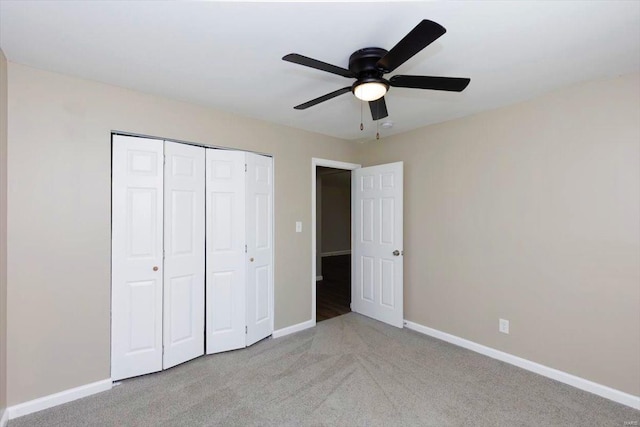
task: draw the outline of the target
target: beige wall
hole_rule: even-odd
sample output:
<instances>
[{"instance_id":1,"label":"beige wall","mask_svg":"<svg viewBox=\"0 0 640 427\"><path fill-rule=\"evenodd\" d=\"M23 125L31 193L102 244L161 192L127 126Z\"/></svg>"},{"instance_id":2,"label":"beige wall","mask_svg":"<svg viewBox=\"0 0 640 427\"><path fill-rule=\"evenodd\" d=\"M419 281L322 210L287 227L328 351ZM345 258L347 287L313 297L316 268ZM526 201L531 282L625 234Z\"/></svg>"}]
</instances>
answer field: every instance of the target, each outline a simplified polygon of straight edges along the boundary
<instances>
[{"instance_id":1,"label":"beige wall","mask_svg":"<svg viewBox=\"0 0 640 427\"><path fill-rule=\"evenodd\" d=\"M7 146L7 104L8 100L7 89L7 62L4 53L0 49L0 420L7 405L6 395L7 379L6 361L7 345L6 335L7 329L7 161L8 157Z\"/></svg>"},{"instance_id":2,"label":"beige wall","mask_svg":"<svg viewBox=\"0 0 640 427\"><path fill-rule=\"evenodd\" d=\"M275 329L309 320L311 316L311 294L310 173L312 156L353 162L355 151L352 144L332 138L253 120L205 108L9 63L9 232L9 269L8 404L12 405L77 386L110 377L110 131L117 130L269 153L275 157ZM295 220L303 221L303 233L295 233Z\"/></svg>"},{"instance_id":3,"label":"beige wall","mask_svg":"<svg viewBox=\"0 0 640 427\"><path fill-rule=\"evenodd\" d=\"M636 74L564 89L524 103L387 138L380 144L370 144L363 148L360 160L367 165L403 160L405 164L405 317L412 321L492 347L636 395L640 393L640 77ZM498 334L498 317L511 320L511 335Z\"/></svg>"},{"instance_id":4,"label":"beige wall","mask_svg":"<svg viewBox=\"0 0 640 427\"><path fill-rule=\"evenodd\" d=\"M405 315L411 320L640 396L640 241L640 75L635 75L564 89L529 102L385 139L382 144L359 145L171 100L8 63L8 139L9 143L8 228L8 404L12 405L109 377L110 211L110 131L117 130L270 153L275 157L275 325L277 329L311 319L310 158L314 157L369 164L405 160ZM511 320L511 335L497 333L498 316ZM295 233L295 220L303 220L303 233Z\"/></svg>"},{"instance_id":5,"label":"beige wall","mask_svg":"<svg viewBox=\"0 0 640 427\"><path fill-rule=\"evenodd\" d=\"M321 234L321 253L349 250L351 249L351 201L350 180L351 170L346 172L330 173L322 176L321 209L322 210L321 217L322 221Z\"/></svg>"}]
</instances>

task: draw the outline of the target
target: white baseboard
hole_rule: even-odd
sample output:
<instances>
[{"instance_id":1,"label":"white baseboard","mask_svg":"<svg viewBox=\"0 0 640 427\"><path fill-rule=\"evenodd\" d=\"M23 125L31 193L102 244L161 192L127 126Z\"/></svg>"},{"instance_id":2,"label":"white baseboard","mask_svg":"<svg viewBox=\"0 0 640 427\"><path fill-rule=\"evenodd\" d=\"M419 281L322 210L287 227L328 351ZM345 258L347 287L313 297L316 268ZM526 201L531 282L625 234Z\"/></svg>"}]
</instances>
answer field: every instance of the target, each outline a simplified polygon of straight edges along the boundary
<instances>
[{"instance_id":1,"label":"white baseboard","mask_svg":"<svg viewBox=\"0 0 640 427\"><path fill-rule=\"evenodd\" d=\"M409 329L450 343L521 368L572 386L633 408L640 409L640 397L623 392L559 370L498 350L431 328L406 320L404 320L404 326Z\"/></svg>"},{"instance_id":2,"label":"white baseboard","mask_svg":"<svg viewBox=\"0 0 640 427\"><path fill-rule=\"evenodd\" d=\"M59 405L81 398L111 389L112 387L112 379L103 380L77 387L22 403L7 408L8 418L13 419L32 413Z\"/></svg>"},{"instance_id":3,"label":"white baseboard","mask_svg":"<svg viewBox=\"0 0 640 427\"><path fill-rule=\"evenodd\" d=\"M8 416L8 409L5 408L5 409L0 417L0 427L6 427L8 422L9 417Z\"/></svg>"},{"instance_id":4,"label":"white baseboard","mask_svg":"<svg viewBox=\"0 0 640 427\"><path fill-rule=\"evenodd\" d=\"M294 333L310 328L315 326L315 321L309 320L304 322L274 331L272 335L273 338L278 338Z\"/></svg>"},{"instance_id":5,"label":"white baseboard","mask_svg":"<svg viewBox=\"0 0 640 427\"><path fill-rule=\"evenodd\" d=\"M346 255L351 254L351 250L350 249L348 250L332 251L321 253L321 257L337 256L342 255Z\"/></svg>"},{"instance_id":6,"label":"white baseboard","mask_svg":"<svg viewBox=\"0 0 640 427\"><path fill-rule=\"evenodd\" d=\"M321 281L323 280L323 276L321 275L317 276L316 277L316 281Z\"/></svg>"}]
</instances>

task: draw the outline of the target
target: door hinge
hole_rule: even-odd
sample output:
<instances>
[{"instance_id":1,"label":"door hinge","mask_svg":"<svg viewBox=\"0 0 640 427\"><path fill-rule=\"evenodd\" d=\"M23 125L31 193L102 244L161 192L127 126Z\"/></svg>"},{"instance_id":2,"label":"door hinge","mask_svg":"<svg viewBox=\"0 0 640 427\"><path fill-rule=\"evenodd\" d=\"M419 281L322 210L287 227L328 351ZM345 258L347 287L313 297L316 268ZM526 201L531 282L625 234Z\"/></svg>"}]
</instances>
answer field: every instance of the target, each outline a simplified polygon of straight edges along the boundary
<instances>
[{"instance_id":1,"label":"door hinge","mask_svg":"<svg viewBox=\"0 0 640 427\"><path fill-rule=\"evenodd\" d=\"M248 326L245 326L245 334L248 334Z\"/></svg>"},{"instance_id":2,"label":"door hinge","mask_svg":"<svg viewBox=\"0 0 640 427\"><path fill-rule=\"evenodd\" d=\"M245 253L247 253L247 246L245 243Z\"/></svg>"},{"instance_id":3,"label":"door hinge","mask_svg":"<svg viewBox=\"0 0 640 427\"><path fill-rule=\"evenodd\" d=\"M247 172L247 165L245 162L245 172Z\"/></svg>"}]
</instances>

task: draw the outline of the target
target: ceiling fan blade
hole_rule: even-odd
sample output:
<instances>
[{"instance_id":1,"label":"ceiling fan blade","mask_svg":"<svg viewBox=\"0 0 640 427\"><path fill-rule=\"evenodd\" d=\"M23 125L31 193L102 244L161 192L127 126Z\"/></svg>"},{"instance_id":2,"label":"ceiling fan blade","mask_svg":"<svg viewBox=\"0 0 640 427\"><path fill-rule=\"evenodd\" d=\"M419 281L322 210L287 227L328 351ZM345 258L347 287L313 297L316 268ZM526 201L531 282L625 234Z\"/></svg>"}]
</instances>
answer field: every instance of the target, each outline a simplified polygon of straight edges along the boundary
<instances>
[{"instance_id":1,"label":"ceiling fan blade","mask_svg":"<svg viewBox=\"0 0 640 427\"><path fill-rule=\"evenodd\" d=\"M423 20L399 42L383 57L377 63L377 67L383 69L386 74L394 70L445 33L446 29L439 24L427 19Z\"/></svg>"},{"instance_id":2,"label":"ceiling fan blade","mask_svg":"<svg viewBox=\"0 0 640 427\"><path fill-rule=\"evenodd\" d=\"M314 99L305 103L295 106L294 109L303 110L338 96L351 91L351 87L344 87L346 88L339 89L335 91Z\"/></svg>"},{"instance_id":3,"label":"ceiling fan blade","mask_svg":"<svg viewBox=\"0 0 640 427\"><path fill-rule=\"evenodd\" d=\"M387 117L388 115L386 104L384 97L382 97L377 100L373 101L369 101L369 105L371 112L373 120L378 120Z\"/></svg>"},{"instance_id":4,"label":"ceiling fan blade","mask_svg":"<svg viewBox=\"0 0 640 427\"><path fill-rule=\"evenodd\" d=\"M469 78L438 77L430 76L419 76L397 75L392 77L389 81L390 86L395 87L438 90L460 92L466 88L470 82Z\"/></svg>"},{"instance_id":5,"label":"ceiling fan blade","mask_svg":"<svg viewBox=\"0 0 640 427\"><path fill-rule=\"evenodd\" d=\"M286 61L335 74L345 77L349 78L353 78L356 76L350 70L346 69L336 66L301 55L293 53L291 54L285 55L282 59Z\"/></svg>"}]
</instances>

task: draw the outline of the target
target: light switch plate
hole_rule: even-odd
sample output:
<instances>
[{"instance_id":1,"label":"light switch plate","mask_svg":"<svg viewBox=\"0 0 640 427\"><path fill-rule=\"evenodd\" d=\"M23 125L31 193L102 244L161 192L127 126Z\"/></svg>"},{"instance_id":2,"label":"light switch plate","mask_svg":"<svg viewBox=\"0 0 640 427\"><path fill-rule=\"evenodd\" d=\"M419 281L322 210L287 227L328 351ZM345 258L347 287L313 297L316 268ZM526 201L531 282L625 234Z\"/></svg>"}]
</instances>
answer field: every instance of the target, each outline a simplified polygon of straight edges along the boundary
<instances>
[{"instance_id":1,"label":"light switch plate","mask_svg":"<svg viewBox=\"0 0 640 427\"><path fill-rule=\"evenodd\" d=\"M499 319L499 332L506 333L504 334L509 334L509 320L503 319Z\"/></svg>"}]
</instances>

